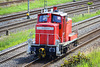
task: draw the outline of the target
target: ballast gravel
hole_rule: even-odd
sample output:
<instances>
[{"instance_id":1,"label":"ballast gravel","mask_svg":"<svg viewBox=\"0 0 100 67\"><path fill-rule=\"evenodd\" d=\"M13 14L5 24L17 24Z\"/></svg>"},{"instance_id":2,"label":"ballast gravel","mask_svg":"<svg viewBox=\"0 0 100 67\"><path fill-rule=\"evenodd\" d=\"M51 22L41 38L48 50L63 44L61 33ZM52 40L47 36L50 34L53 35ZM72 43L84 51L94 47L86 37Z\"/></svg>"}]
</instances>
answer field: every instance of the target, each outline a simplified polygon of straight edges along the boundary
<instances>
[{"instance_id":1,"label":"ballast gravel","mask_svg":"<svg viewBox=\"0 0 100 67\"><path fill-rule=\"evenodd\" d=\"M48 67L60 67L61 65L62 63L63 65L65 58L67 60L69 57L75 55L79 53L77 52L82 52L86 54L84 55L86 55L93 51L93 50L100 49L100 38L99 38L95 40L80 48L76 50L72 53L69 54L69 55L58 61L53 64L52 64Z\"/></svg>"}]
</instances>

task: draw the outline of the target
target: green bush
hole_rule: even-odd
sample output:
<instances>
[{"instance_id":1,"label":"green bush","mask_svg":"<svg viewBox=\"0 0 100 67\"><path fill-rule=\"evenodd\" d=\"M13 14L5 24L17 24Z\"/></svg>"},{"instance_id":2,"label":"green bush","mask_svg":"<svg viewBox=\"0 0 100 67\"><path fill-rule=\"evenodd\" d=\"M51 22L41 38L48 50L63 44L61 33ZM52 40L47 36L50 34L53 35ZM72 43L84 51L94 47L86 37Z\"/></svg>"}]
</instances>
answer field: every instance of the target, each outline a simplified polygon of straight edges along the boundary
<instances>
[{"instance_id":1,"label":"green bush","mask_svg":"<svg viewBox=\"0 0 100 67\"><path fill-rule=\"evenodd\" d=\"M92 5L94 3L92 2L87 2L88 5Z\"/></svg>"},{"instance_id":2,"label":"green bush","mask_svg":"<svg viewBox=\"0 0 100 67\"><path fill-rule=\"evenodd\" d=\"M64 64L61 64L61 67L73 67L82 62L82 61L89 62L90 61L89 57L85 56L84 54L79 52L77 55L71 56L68 60L64 60Z\"/></svg>"},{"instance_id":3,"label":"green bush","mask_svg":"<svg viewBox=\"0 0 100 67\"><path fill-rule=\"evenodd\" d=\"M88 57L90 57L90 61L88 62L86 62L84 61L79 64L76 65L76 67L100 67L100 48L99 50L95 50L89 54L88 53Z\"/></svg>"},{"instance_id":4,"label":"green bush","mask_svg":"<svg viewBox=\"0 0 100 67\"><path fill-rule=\"evenodd\" d=\"M76 55L72 56L67 60L64 59L64 64L61 64L61 67L100 67L100 49L98 48L99 49L92 51L94 52L89 53L86 57L84 53L80 53L80 52Z\"/></svg>"}]
</instances>

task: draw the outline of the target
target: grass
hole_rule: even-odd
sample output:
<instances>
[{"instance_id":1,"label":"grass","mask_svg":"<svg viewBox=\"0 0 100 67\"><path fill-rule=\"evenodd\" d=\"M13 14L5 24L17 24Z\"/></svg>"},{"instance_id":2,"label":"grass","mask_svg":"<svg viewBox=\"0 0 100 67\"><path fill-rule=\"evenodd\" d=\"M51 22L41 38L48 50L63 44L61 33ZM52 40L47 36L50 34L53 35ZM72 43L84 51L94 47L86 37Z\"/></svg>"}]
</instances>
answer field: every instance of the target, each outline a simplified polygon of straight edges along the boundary
<instances>
[{"instance_id":1,"label":"grass","mask_svg":"<svg viewBox=\"0 0 100 67\"><path fill-rule=\"evenodd\" d=\"M30 32L34 32L34 30L33 29L29 29L29 30L22 31L17 33L13 33L8 36L2 37L0 39L0 51L6 49L15 45L17 45L26 41L27 41L27 40L30 36L29 37ZM33 37L34 37L34 36L33 35Z\"/></svg>"},{"instance_id":2,"label":"grass","mask_svg":"<svg viewBox=\"0 0 100 67\"><path fill-rule=\"evenodd\" d=\"M9 7L10 6L6 7L0 7L0 15L3 15L13 13L27 10L27 2L25 3L17 4L13 4ZM31 0L30 5L30 9L32 9L39 8L44 6L44 0L35 0L33 3ZM47 1L48 6L50 6L64 3L71 2L74 0L47 0L48 2ZM80 0L75 0L78 1Z\"/></svg>"},{"instance_id":3,"label":"grass","mask_svg":"<svg viewBox=\"0 0 100 67\"><path fill-rule=\"evenodd\" d=\"M0 3L5 2L13 1L15 0L0 0Z\"/></svg>"},{"instance_id":4,"label":"grass","mask_svg":"<svg viewBox=\"0 0 100 67\"><path fill-rule=\"evenodd\" d=\"M28 29L30 30L27 30L20 32L10 34L10 36L2 37L1 36L0 43L0 51L13 46L24 42L27 41L28 38L27 38L32 30L33 33L35 31L32 29ZM85 14L83 18L82 17L81 15L74 17L71 19L75 22L78 22L89 18L97 15L100 15L100 10L95 13L93 13L89 15L90 14ZM93 15L92 16L92 14L93 14ZM81 19L80 20L80 18L81 18Z\"/></svg>"},{"instance_id":5,"label":"grass","mask_svg":"<svg viewBox=\"0 0 100 67\"><path fill-rule=\"evenodd\" d=\"M90 13L84 14L84 17L83 15L79 15L72 18L73 23L81 21L95 16L100 15L100 10L98 10L98 11L94 13ZM77 20L76 21L76 19L77 19Z\"/></svg>"},{"instance_id":6,"label":"grass","mask_svg":"<svg viewBox=\"0 0 100 67\"><path fill-rule=\"evenodd\" d=\"M87 55L90 57L90 61L88 62L83 61L83 62L77 65L76 67L100 67L100 50L98 51L94 51L91 53Z\"/></svg>"}]
</instances>

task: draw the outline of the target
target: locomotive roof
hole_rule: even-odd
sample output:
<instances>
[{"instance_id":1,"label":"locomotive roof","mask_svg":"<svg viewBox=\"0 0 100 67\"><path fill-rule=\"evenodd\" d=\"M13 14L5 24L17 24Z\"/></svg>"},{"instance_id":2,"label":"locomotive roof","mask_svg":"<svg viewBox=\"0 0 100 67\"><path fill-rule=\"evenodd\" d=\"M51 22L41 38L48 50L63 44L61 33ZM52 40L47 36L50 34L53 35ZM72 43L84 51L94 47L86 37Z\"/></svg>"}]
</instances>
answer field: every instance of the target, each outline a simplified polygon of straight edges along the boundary
<instances>
[{"instance_id":1,"label":"locomotive roof","mask_svg":"<svg viewBox=\"0 0 100 67\"><path fill-rule=\"evenodd\" d=\"M51 14L55 14L63 16L67 16L67 13L59 12L54 12Z\"/></svg>"},{"instance_id":2,"label":"locomotive roof","mask_svg":"<svg viewBox=\"0 0 100 67\"><path fill-rule=\"evenodd\" d=\"M67 13L59 12L44 12L46 13L42 13L40 14L45 14L50 13L62 16L67 16Z\"/></svg>"}]
</instances>

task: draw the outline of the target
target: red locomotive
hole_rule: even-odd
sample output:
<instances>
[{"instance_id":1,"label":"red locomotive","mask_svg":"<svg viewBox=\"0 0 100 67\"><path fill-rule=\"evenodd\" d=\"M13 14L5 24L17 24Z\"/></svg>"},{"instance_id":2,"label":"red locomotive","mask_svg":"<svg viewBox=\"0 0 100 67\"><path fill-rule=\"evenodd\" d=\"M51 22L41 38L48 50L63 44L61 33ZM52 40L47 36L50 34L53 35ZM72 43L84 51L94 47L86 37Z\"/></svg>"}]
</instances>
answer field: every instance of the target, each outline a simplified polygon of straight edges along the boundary
<instances>
[{"instance_id":1,"label":"red locomotive","mask_svg":"<svg viewBox=\"0 0 100 67\"><path fill-rule=\"evenodd\" d=\"M57 10L57 7L53 7L53 11L52 9L49 13L47 10L44 10L44 12L40 14L38 14L38 18L37 23L35 29L35 39L34 43L32 39L29 39L28 42L28 53L33 53L37 56L41 57L50 56L60 56L67 51L70 45L76 45L77 43L77 35L76 33L72 33L72 19L67 17L67 13L64 13Z\"/></svg>"}]
</instances>

